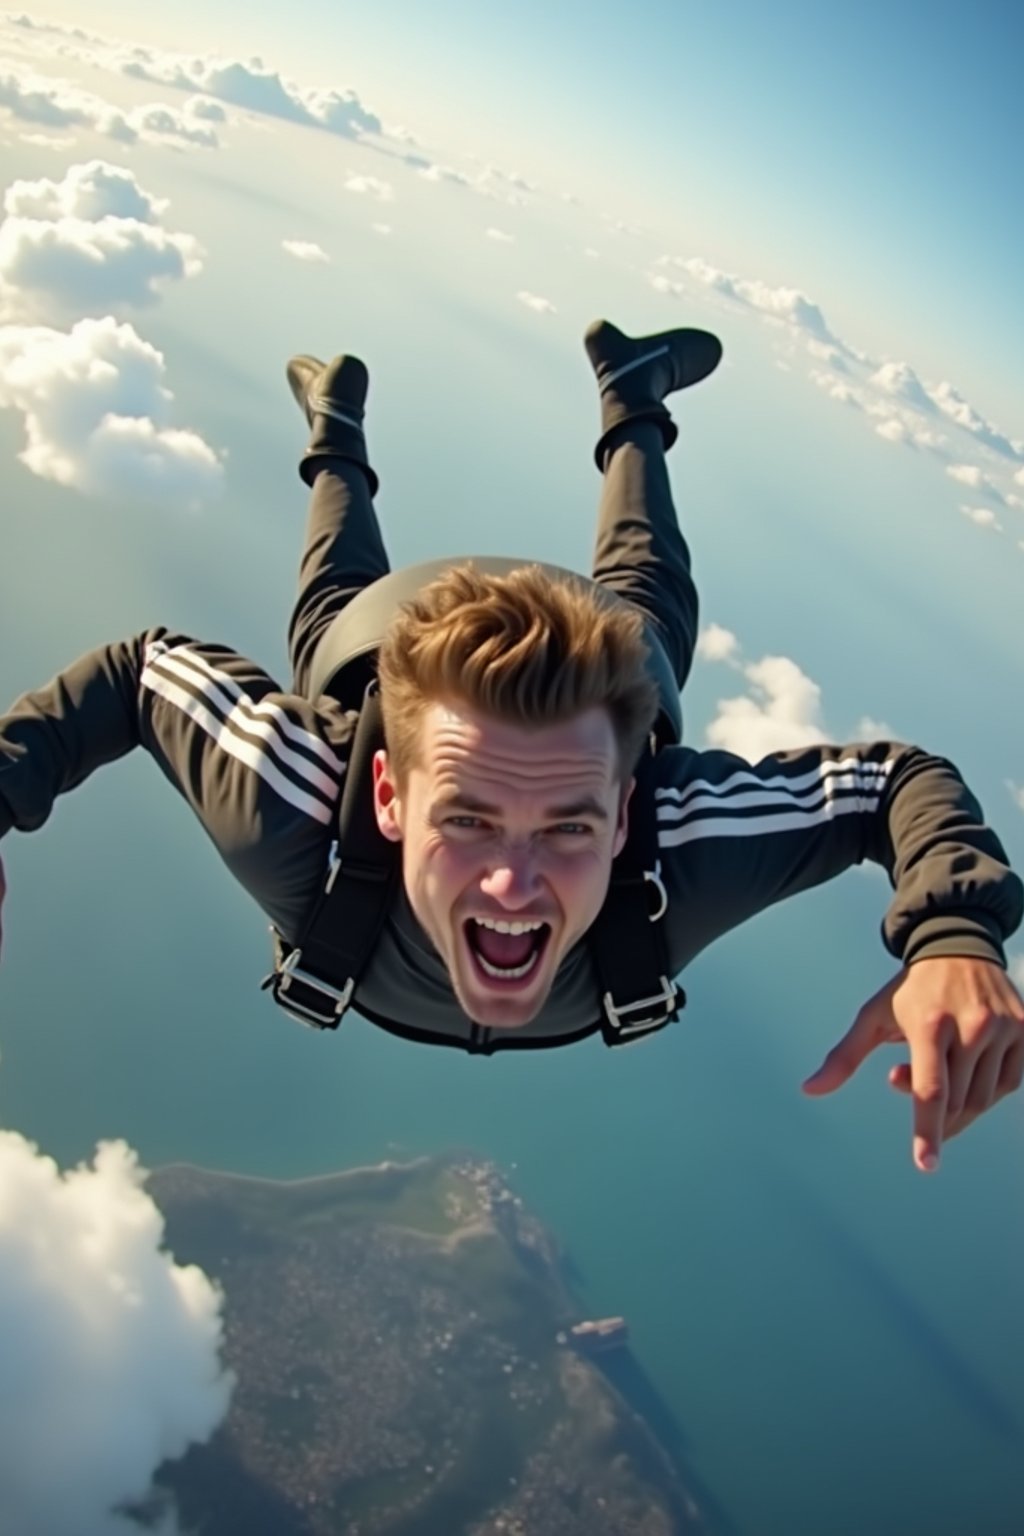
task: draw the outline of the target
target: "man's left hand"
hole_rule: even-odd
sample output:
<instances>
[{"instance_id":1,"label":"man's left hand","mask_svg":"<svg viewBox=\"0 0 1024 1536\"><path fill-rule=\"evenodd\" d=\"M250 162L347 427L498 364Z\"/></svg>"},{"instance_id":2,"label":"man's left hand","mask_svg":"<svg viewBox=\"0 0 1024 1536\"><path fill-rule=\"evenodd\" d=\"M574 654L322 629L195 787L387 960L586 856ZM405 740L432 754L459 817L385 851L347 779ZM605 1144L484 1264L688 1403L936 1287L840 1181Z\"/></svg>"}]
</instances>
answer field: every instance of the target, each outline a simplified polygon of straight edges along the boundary
<instances>
[{"instance_id":1,"label":"man's left hand","mask_svg":"<svg viewBox=\"0 0 1024 1536\"><path fill-rule=\"evenodd\" d=\"M808 1095L825 1095L844 1085L870 1053L883 1044L904 1041L911 1059L889 1071L889 1082L896 1090L914 1097L913 1156L918 1169L927 1172L937 1169L942 1142L960 1133L991 1106L1021 1086L1024 1075L1024 1001L1002 967L995 962L969 957L930 957L911 963L863 1005L849 1031L829 1052L820 1068L802 1086Z\"/></svg>"}]
</instances>

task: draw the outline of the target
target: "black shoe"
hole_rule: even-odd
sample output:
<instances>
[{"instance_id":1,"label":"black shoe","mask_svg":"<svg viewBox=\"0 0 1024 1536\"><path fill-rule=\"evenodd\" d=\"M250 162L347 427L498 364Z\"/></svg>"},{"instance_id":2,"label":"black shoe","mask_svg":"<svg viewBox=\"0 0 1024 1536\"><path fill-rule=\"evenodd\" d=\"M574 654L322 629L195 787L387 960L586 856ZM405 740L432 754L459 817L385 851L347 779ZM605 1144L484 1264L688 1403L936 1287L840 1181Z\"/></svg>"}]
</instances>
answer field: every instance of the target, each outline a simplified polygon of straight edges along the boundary
<instances>
[{"instance_id":1,"label":"black shoe","mask_svg":"<svg viewBox=\"0 0 1024 1536\"><path fill-rule=\"evenodd\" d=\"M722 356L721 342L712 334L699 329L683 328L636 338L630 337L606 320L597 320L588 327L583 341L597 380L601 396L602 434L594 454L599 468L603 470L608 437L618 427L630 420L652 420L661 428L666 450L675 442L679 432L662 402L666 396L699 382L715 370Z\"/></svg>"},{"instance_id":2,"label":"black shoe","mask_svg":"<svg viewBox=\"0 0 1024 1536\"><path fill-rule=\"evenodd\" d=\"M325 459L340 457L357 463L368 476L372 495L376 495L379 485L377 477L369 465L363 428L364 410L368 386L368 372L362 361L355 356L339 355L327 364L310 355L298 355L289 360L286 371L289 385L311 428L310 441L299 465L300 476L310 485Z\"/></svg>"}]
</instances>

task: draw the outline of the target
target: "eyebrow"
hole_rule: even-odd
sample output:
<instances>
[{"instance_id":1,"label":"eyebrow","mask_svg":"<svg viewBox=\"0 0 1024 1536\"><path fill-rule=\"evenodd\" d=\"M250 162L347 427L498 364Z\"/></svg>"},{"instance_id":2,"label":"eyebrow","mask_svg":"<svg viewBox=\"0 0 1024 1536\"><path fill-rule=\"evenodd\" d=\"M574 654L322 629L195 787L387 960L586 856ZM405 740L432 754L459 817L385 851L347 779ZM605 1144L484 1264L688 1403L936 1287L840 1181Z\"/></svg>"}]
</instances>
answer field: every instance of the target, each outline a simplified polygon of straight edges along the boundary
<instances>
[{"instance_id":1,"label":"eyebrow","mask_svg":"<svg viewBox=\"0 0 1024 1536\"><path fill-rule=\"evenodd\" d=\"M609 813L596 797L590 795L559 805L548 807L542 815L545 820L566 820L579 817L588 817L604 822L609 820ZM481 800L467 793L459 793L436 802L434 812L462 811L494 817L502 815L502 808Z\"/></svg>"}]
</instances>

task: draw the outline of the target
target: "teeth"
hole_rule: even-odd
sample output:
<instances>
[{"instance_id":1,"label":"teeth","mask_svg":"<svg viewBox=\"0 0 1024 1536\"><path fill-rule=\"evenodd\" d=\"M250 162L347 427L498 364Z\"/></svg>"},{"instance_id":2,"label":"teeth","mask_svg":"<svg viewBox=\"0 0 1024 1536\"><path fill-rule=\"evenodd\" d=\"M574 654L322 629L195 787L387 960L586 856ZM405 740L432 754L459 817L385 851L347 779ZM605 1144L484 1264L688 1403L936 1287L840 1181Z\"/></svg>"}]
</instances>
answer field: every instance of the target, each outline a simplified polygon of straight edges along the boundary
<instances>
[{"instance_id":1,"label":"teeth","mask_svg":"<svg viewBox=\"0 0 1024 1536\"><path fill-rule=\"evenodd\" d=\"M542 922L527 922L515 921L511 922L486 919L473 919L476 923L483 927L502 933L517 935L527 932L537 931L546 925Z\"/></svg>"},{"instance_id":2,"label":"teeth","mask_svg":"<svg viewBox=\"0 0 1024 1536\"><path fill-rule=\"evenodd\" d=\"M508 980L519 979L531 971L538 959L539 951L536 951L527 962L516 968L500 968L492 965L480 954L476 952L475 959L487 975L497 979Z\"/></svg>"}]
</instances>

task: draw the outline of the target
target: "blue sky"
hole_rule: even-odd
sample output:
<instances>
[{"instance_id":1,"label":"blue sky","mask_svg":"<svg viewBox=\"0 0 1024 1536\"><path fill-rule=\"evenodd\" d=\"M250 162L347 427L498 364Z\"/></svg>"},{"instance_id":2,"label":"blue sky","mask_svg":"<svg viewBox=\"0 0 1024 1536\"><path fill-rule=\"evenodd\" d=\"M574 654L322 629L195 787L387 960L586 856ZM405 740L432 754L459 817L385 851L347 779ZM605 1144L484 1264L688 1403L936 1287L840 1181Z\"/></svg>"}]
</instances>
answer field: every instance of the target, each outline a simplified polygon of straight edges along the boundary
<instances>
[{"instance_id":1,"label":"blue sky","mask_svg":"<svg viewBox=\"0 0 1024 1536\"><path fill-rule=\"evenodd\" d=\"M160 622L241 649L280 675L305 496L294 467L306 431L283 382L290 352L357 350L371 366L368 433L394 563L477 549L587 566L598 485L591 457L598 407L580 336L600 313L639 333L691 322L720 332L725 365L673 407L682 432L669 464L702 595L702 641L685 700L688 740L753 756L803 742L893 735L954 758L1019 868L1024 867L1024 749L1020 623L1024 585L1024 427L1018 17L1011 7L672 5L613 5L330 4L266 5L244 22L225 4L95 4L84 36L79 5L53 3L28 26L0 22L0 452L4 559L0 565L0 706L88 649ZM403 1057L377 1035L351 1037L311 1076L302 1042L257 1008L267 958L264 920L215 864L187 812L138 753L67 797L38 836L6 838L0 1085L10 1177L41 1178L28 1136L63 1164L89 1157L97 1138L124 1135L150 1162L176 1156L269 1172L298 1173L453 1134L517 1148L516 1085L550 1096L520 1155L568 1231L578 1218L578 1171L559 1145L557 1103L595 1118L577 1129L598 1163L607 1140L596 1104L621 1092L602 1058L547 1063L543 1083L512 1063L483 1080L448 1060ZM667 1094L644 1155L653 1210L678 1197L670 1170L700 1153L740 1192L751 1180L703 1085L753 1062L742 1121L781 1163L755 1198L766 1226L793 1218L772 1203L789 1161L842 1209L913 1292L920 1241L943 1253L955 1229L973 1257L990 1253L1007 1289L983 1321L956 1314L957 1273L929 1297L962 1350L983 1347L990 1377L1005 1366L1020 1238L988 1216L1019 1200L1020 1102L974 1129L925 1197L911 1180L905 1109L868 1073L825 1108L801 1103L795 1087L893 967L877 940L887 886L868 869L764 918L694 967L693 1012L730 1028L691 1032L614 1076L631 1094ZM703 1369L686 1377L700 1432L720 1414L725 1471L737 1405L722 1394L717 1353L739 1325L711 1315L715 1270L674 1256L709 1293ZM627 1290L643 1267L612 1225L589 1256ZM130 1217L137 1190L117 1154L96 1171L98 1198ZM780 1455L813 1425L813 1376L780 1415ZM204 1292L195 1382L216 1339L216 1302ZM952 1487L942 1485L931 1521L961 1519ZM718 1252L721 1211L689 1208ZM131 1262L155 1276L153 1232ZM194 1437L217 1406L196 1390ZM1024 986L1024 939L1015 935L1009 959ZM800 1506L781 1502L779 1529L797 1528ZM0 1295L0 1332L19 1323ZM751 1387L743 1411L769 1412Z\"/></svg>"}]
</instances>

